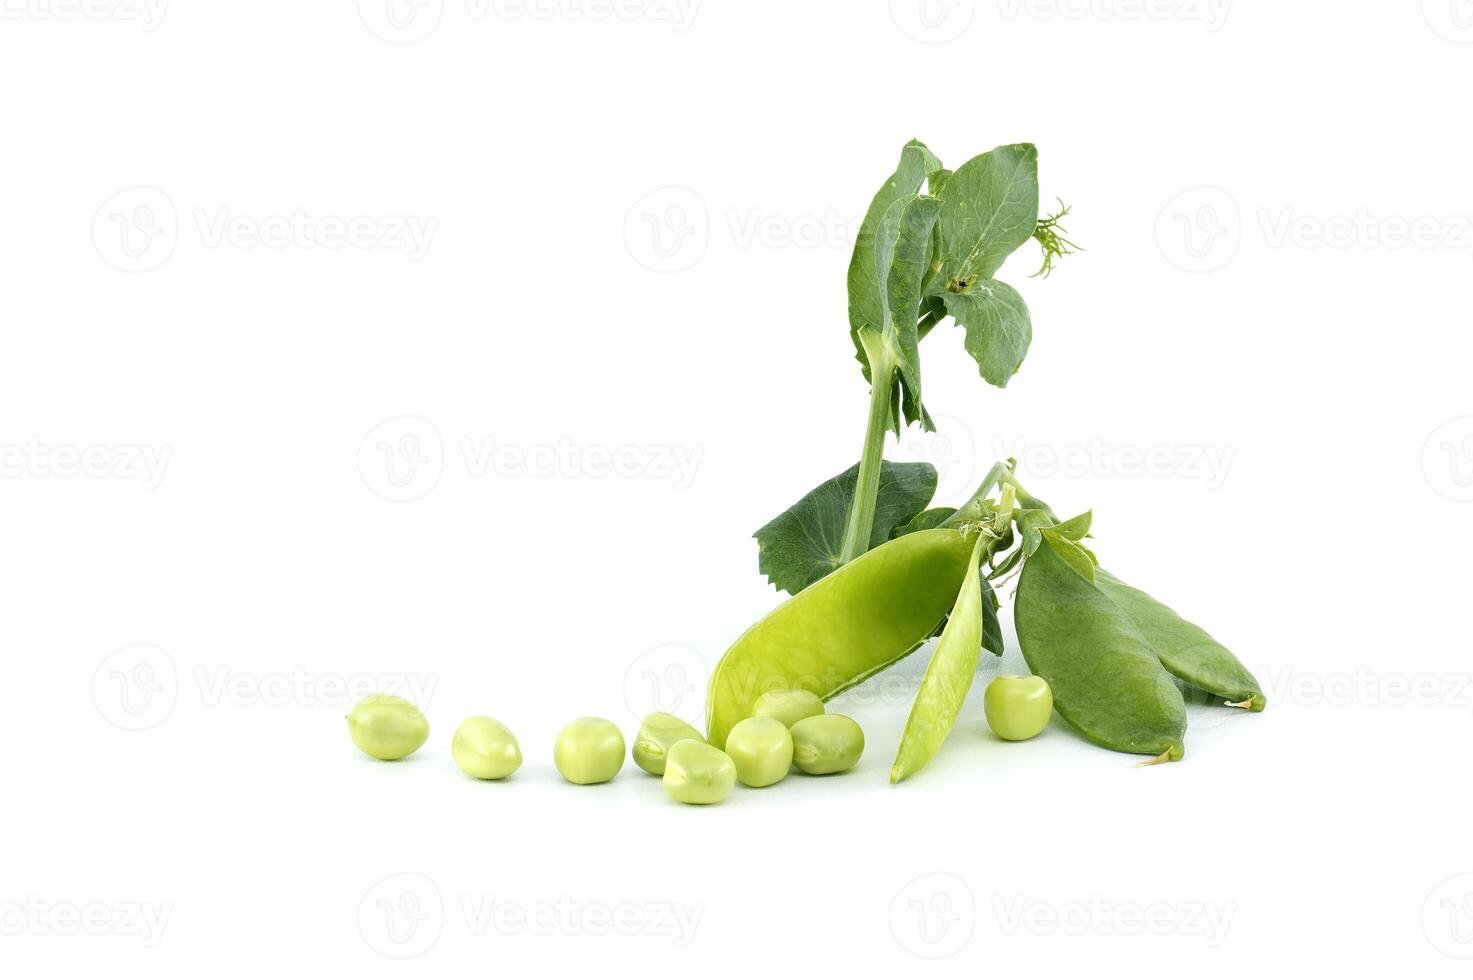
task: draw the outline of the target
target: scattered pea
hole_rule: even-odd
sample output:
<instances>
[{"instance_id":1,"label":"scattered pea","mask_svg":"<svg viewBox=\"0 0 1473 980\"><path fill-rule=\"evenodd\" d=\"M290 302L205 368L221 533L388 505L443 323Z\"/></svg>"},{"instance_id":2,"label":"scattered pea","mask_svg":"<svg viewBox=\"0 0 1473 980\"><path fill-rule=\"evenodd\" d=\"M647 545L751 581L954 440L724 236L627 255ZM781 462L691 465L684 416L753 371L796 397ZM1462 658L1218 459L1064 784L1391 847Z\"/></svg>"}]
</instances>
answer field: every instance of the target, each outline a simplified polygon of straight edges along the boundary
<instances>
[{"instance_id":1,"label":"scattered pea","mask_svg":"<svg viewBox=\"0 0 1473 980\"><path fill-rule=\"evenodd\" d=\"M575 720L564 727L557 737L554 750L554 761L560 773L570 782L582 785L602 783L613 779L622 766L625 750L624 738L614 722L602 718L586 717Z\"/></svg>"},{"instance_id":2,"label":"scattered pea","mask_svg":"<svg viewBox=\"0 0 1473 980\"><path fill-rule=\"evenodd\" d=\"M688 739L704 740L698 730L678 717L666 712L653 712L646 717L633 744L631 754L635 763L646 772L656 775L664 774L668 750L677 742Z\"/></svg>"},{"instance_id":3,"label":"scattered pea","mask_svg":"<svg viewBox=\"0 0 1473 980\"><path fill-rule=\"evenodd\" d=\"M388 761L400 759L411 754L424 744L429 734L428 721L418 708L403 698L385 694L374 694L364 698L354 706L346 717L353 742L365 753L375 758Z\"/></svg>"},{"instance_id":4,"label":"scattered pea","mask_svg":"<svg viewBox=\"0 0 1473 980\"><path fill-rule=\"evenodd\" d=\"M824 714L802 719L792 726L790 732L794 746L794 762L801 772L813 775L833 774L849 770L860 760L864 747L864 737L860 726L852 719L844 715Z\"/></svg>"},{"instance_id":5,"label":"scattered pea","mask_svg":"<svg viewBox=\"0 0 1473 980\"><path fill-rule=\"evenodd\" d=\"M519 745L514 735L500 722L486 716L474 716L465 720L456 731L452 740L452 757L463 772L478 779L489 780L502 779L518 769L522 761Z\"/></svg>"},{"instance_id":6,"label":"scattered pea","mask_svg":"<svg viewBox=\"0 0 1473 980\"><path fill-rule=\"evenodd\" d=\"M1046 728L1052 715L1053 701L1051 689L1043 677L1002 675L990 682L984 693L984 710L988 724L1000 738L1010 741L1019 741L1033 738Z\"/></svg>"},{"instance_id":7,"label":"scattered pea","mask_svg":"<svg viewBox=\"0 0 1473 980\"><path fill-rule=\"evenodd\" d=\"M775 784L787 776L792 766L794 754L794 741L789 729L774 717L751 717L737 723L728 735L725 751L735 765L737 778L746 786L758 788Z\"/></svg>"},{"instance_id":8,"label":"scattered pea","mask_svg":"<svg viewBox=\"0 0 1473 980\"><path fill-rule=\"evenodd\" d=\"M690 804L715 804L725 799L733 787L737 776L737 771L732 759L725 753L701 740L687 739L675 743L668 752L663 775L663 785L669 796L678 802Z\"/></svg>"},{"instance_id":9,"label":"scattered pea","mask_svg":"<svg viewBox=\"0 0 1473 980\"><path fill-rule=\"evenodd\" d=\"M796 689L794 690L777 690L766 692L757 699L752 710L752 716L774 718L790 729L798 722L806 718L823 714L825 710L822 700L816 695L806 690Z\"/></svg>"}]
</instances>

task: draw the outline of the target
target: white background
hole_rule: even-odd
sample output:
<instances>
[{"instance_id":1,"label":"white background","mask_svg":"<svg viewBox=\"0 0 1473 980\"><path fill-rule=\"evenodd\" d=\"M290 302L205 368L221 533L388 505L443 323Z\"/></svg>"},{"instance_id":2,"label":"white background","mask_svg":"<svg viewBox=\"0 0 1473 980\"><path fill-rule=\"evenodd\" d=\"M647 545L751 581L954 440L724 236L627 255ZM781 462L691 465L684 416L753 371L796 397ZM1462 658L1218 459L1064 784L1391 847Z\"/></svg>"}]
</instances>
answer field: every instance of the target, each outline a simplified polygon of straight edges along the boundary
<instances>
[{"instance_id":1,"label":"white background","mask_svg":"<svg viewBox=\"0 0 1473 980\"><path fill-rule=\"evenodd\" d=\"M829 970L899 975L1059 975L1070 969L1226 978L1259 969L1463 976L1473 953L1473 876L1466 744L1473 729L1466 555L1473 529L1468 83L1473 67L1473 9L1465 2L872 2L489 6L472 2L326 4L0 0L1 131L0 552L7 755L0 827L0 970L9 976L519 975L587 969L613 977ZM633 766L602 788L563 785L550 762L555 731L576 715L607 715L632 735L652 699L698 721L705 672L738 633L778 601L758 575L751 531L858 456L867 396L846 336L845 271L857 220L907 138L924 138L950 167L1002 141L1039 144L1043 193L1074 205L1068 231L1087 248L1039 281L1029 245L1001 273L1027 297L1037 339L1007 391L985 386L949 325L923 345L925 386L942 438L907 437L891 458L931 458L958 503L995 457L1019 452L1025 482L1063 512L1095 508L1096 549L1108 566L1207 626L1260 674L1272 704L1257 717L1194 707L1185 762L1144 770L1055 726L1031 743L997 743L980 717L981 686L1021 658L987 659L953 738L928 770L897 788L885 776L925 653L834 706L864 724L870 749L852 774L735 793L722 807L681 808ZM359 755L341 722L350 695L397 683L420 696L434 729L423 751L394 766ZM527 762L504 785L471 782L449 760L450 733L473 713L494 714L518 733Z\"/></svg>"}]
</instances>

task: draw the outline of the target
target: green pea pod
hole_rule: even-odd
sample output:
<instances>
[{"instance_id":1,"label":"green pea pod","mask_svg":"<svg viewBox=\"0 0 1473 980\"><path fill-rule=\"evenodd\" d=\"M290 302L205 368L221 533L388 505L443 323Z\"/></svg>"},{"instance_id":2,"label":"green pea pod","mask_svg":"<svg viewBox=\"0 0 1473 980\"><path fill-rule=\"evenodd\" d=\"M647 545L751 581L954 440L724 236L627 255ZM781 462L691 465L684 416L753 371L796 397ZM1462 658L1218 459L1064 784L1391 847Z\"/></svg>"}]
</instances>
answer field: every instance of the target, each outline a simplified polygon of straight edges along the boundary
<instances>
[{"instance_id":1,"label":"green pea pod","mask_svg":"<svg viewBox=\"0 0 1473 980\"><path fill-rule=\"evenodd\" d=\"M1178 678L1199 689L1223 698L1232 706L1260 712L1267 705L1261 686L1249 670L1229 651L1198 626L1183 619L1171 609L1145 593L1126 584L1103 570L1097 569L1096 581L1101 591L1118 605L1140 630L1165 668Z\"/></svg>"},{"instance_id":2,"label":"green pea pod","mask_svg":"<svg viewBox=\"0 0 1473 980\"><path fill-rule=\"evenodd\" d=\"M1046 534L1040 547L1025 561L1016 594L1015 621L1022 651L1030 669L1050 684L1057 713L1086 738L1112 750L1157 756L1157 761L1177 760L1183 755L1186 718L1183 696L1136 624L1112 599L1060 557L1055 540Z\"/></svg>"},{"instance_id":3,"label":"green pea pod","mask_svg":"<svg viewBox=\"0 0 1473 980\"><path fill-rule=\"evenodd\" d=\"M984 622L984 603L992 599L981 590L981 563L988 538L979 533L966 575L913 703L890 774L890 781L895 784L924 767L938 751L954 725L972 681L982 649Z\"/></svg>"},{"instance_id":4,"label":"green pea pod","mask_svg":"<svg viewBox=\"0 0 1473 980\"><path fill-rule=\"evenodd\" d=\"M723 656L709 682L706 719L709 743L721 749L732 726L750 715L755 700L769 689L804 689L827 700L900 660L924 642L948 611L964 578L973 549L973 534L949 528L914 532L881 545L808 586L747 630Z\"/></svg>"}]
</instances>

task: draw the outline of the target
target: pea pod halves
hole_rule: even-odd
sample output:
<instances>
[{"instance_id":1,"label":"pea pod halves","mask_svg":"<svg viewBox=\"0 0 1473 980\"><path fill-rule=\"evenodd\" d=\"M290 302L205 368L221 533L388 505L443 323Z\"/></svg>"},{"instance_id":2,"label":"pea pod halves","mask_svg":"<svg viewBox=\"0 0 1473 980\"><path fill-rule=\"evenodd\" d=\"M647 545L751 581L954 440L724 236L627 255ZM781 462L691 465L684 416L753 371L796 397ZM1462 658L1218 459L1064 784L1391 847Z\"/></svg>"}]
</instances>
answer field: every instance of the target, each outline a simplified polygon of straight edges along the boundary
<instances>
[{"instance_id":1,"label":"pea pod halves","mask_svg":"<svg viewBox=\"0 0 1473 980\"><path fill-rule=\"evenodd\" d=\"M710 678L707 705L708 742L721 749L732 726L750 714L753 703L765 691L782 688L808 690L827 700L898 661L923 643L949 611L967 571L973 548L973 535L954 529L935 529L908 534L877 547L807 587L748 629L725 654Z\"/></svg>"}]
</instances>

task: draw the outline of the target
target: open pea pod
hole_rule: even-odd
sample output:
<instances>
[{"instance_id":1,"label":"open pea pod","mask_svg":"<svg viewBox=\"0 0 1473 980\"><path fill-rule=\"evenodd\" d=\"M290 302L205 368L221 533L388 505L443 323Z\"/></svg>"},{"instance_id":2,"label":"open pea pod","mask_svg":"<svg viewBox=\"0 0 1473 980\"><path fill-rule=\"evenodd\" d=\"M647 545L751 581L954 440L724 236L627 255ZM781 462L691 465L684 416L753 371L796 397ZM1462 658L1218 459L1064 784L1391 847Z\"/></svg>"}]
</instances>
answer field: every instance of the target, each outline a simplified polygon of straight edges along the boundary
<instances>
[{"instance_id":1,"label":"open pea pod","mask_svg":"<svg viewBox=\"0 0 1473 980\"><path fill-rule=\"evenodd\" d=\"M914 532L885 543L811 584L747 630L723 656L710 679L706 712L708 742L722 749L731 727L748 716L757 697L771 689L804 689L826 700L859 683L917 649L949 611L969 568L975 532L943 528Z\"/></svg>"},{"instance_id":2,"label":"open pea pod","mask_svg":"<svg viewBox=\"0 0 1473 980\"><path fill-rule=\"evenodd\" d=\"M1196 688L1225 699L1232 706L1260 712L1267 705L1261 686L1251 672L1228 650L1203 629L1184 619L1171 609L1147 594L1126 584L1102 569L1096 569L1096 584L1135 624L1149 642L1156 656L1169 672Z\"/></svg>"},{"instance_id":3,"label":"open pea pod","mask_svg":"<svg viewBox=\"0 0 1473 980\"><path fill-rule=\"evenodd\" d=\"M890 775L891 782L896 783L924 767L939 750L954 725L972 682L982 648L985 612L983 604L991 601L991 595L982 592L980 568L988 537L979 533L966 575L921 683L907 721Z\"/></svg>"},{"instance_id":4,"label":"open pea pod","mask_svg":"<svg viewBox=\"0 0 1473 980\"><path fill-rule=\"evenodd\" d=\"M1057 713L1086 738L1111 750L1157 756L1160 761L1182 758L1187 717L1183 697L1141 629L1114 600L1058 553L1063 544L1057 536L1045 534L1038 549L1025 560L1016 595L1015 622L1022 651L1030 669L1050 683Z\"/></svg>"}]
</instances>

